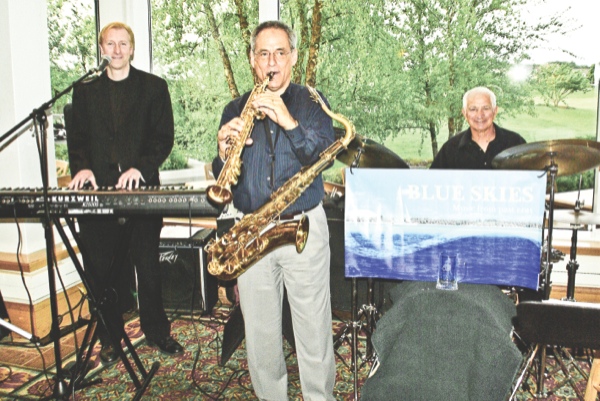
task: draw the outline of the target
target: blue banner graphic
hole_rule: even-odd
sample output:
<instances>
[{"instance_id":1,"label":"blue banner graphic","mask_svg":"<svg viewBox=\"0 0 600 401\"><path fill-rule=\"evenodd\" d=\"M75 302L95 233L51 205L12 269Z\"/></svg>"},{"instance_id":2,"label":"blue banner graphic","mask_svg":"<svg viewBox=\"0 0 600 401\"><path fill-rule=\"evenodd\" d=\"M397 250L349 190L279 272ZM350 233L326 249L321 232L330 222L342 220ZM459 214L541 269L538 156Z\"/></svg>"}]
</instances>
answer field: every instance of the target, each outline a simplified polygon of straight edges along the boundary
<instances>
[{"instance_id":1,"label":"blue banner graphic","mask_svg":"<svg viewBox=\"0 0 600 401\"><path fill-rule=\"evenodd\" d=\"M363 277L408 280L436 281L441 253L454 255L458 260L458 282L515 286L537 289L541 255L546 181L546 175L539 171L421 170L361 169L346 170L345 214L345 277Z\"/></svg>"}]
</instances>

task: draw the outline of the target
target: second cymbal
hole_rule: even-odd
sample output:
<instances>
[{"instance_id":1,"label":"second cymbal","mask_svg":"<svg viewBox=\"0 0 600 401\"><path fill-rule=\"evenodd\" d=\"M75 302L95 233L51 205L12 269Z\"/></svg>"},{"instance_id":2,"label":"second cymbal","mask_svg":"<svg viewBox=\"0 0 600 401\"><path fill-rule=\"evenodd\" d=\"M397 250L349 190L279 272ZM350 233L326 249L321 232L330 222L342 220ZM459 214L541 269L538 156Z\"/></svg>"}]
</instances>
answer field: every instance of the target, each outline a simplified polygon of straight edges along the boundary
<instances>
[{"instance_id":1,"label":"second cymbal","mask_svg":"<svg viewBox=\"0 0 600 401\"><path fill-rule=\"evenodd\" d=\"M572 225L600 225L600 214L598 214L582 211L576 212L573 210L554 210L553 221L561 223L568 223Z\"/></svg>"},{"instance_id":2,"label":"second cymbal","mask_svg":"<svg viewBox=\"0 0 600 401\"><path fill-rule=\"evenodd\" d=\"M517 169L528 170L544 170L553 163L557 165L557 175L560 176L576 174L589 170L600 165L600 144L594 141L572 139L574 140L554 140L528 143L520 145L504 150L495 157L492 162L493 167L497 169L504 169L513 170Z\"/></svg>"},{"instance_id":3,"label":"second cymbal","mask_svg":"<svg viewBox=\"0 0 600 401\"><path fill-rule=\"evenodd\" d=\"M394 168L405 169L409 168L408 164L401 158L388 148L360 135L356 135L353 141L349 144L347 149L341 152L337 155L336 159L349 166L354 162L359 148L363 149L360 159L359 167L372 168ZM345 132L341 129L334 127L336 138L341 138Z\"/></svg>"}]
</instances>

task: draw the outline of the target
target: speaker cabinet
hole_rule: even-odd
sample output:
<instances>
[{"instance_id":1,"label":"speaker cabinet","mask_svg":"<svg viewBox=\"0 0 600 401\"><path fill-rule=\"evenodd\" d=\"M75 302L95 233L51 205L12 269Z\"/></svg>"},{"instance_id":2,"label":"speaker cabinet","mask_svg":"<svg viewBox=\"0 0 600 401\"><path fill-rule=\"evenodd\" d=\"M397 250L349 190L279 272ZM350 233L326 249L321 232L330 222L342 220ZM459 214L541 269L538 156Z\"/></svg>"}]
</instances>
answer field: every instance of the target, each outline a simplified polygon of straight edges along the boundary
<instances>
[{"instance_id":1,"label":"speaker cabinet","mask_svg":"<svg viewBox=\"0 0 600 401\"><path fill-rule=\"evenodd\" d=\"M180 313L199 313L203 315L210 314L218 299L218 279L207 272L205 252L203 248L214 234L214 230L203 229L189 238L161 238L159 250L160 264L163 282L162 286L163 302L166 311Z\"/></svg>"}]
</instances>

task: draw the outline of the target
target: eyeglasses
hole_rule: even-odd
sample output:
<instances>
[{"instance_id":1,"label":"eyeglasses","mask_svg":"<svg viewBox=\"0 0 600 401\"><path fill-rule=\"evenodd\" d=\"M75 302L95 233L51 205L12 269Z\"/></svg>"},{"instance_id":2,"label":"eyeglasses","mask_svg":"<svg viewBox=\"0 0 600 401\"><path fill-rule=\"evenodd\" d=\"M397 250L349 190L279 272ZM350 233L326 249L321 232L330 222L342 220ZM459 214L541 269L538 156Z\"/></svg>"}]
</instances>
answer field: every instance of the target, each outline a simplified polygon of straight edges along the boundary
<instances>
[{"instance_id":1,"label":"eyeglasses","mask_svg":"<svg viewBox=\"0 0 600 401\"><path fill-rule=\"evenodd\" d=\"M271 53L271 52L264 50L263 51L257 52L255 54L256 58L260 61L268 61L270 58L272 54L276 62L280 62L286 60L289 55L292 51L277 50Z\"/></svg>"}]
</instances>

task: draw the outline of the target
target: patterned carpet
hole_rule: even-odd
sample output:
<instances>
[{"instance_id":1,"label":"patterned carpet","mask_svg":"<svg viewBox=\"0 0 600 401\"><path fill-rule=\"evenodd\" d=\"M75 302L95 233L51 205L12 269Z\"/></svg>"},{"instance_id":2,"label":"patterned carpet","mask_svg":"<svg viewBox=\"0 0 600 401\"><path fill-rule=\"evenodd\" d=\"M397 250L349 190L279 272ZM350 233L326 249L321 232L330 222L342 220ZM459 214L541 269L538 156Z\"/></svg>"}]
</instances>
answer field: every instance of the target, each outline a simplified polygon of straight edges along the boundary
<instances>
[{"instance_id":1,"label":"patterned carpet","mask_svg":"<svg viewBox=\"0 0 600 401\"><path fill-rule=\"evenodd\" d=\"M168 356L147 345L137 318L130 320L126 326L126 330L145 369L149 371L153 363L160 362L160 367L144 393L142 400L246 400L255 398L248 374L243 341L223 367L219 365L223 337L224 321L227 317L229 308L220 308L209 318L172 317L172 335L184 346L185 352L177 356ZM135 385L122 362L106 367L101 364L98 357L99 345L96 345L92 359L93 366L86 376L87 380L102 379L102 383L76 390L71 399L83 401L105 399L132 400L135 396ZM55 369L46 374L40 371L5 365L0 367L0 399L36 400L53 394ZM336 400L353 399L353 374L350 367L351 347L345 343L336 350L337 373L335 391ZM290 399L302 399L295 355L291 347L285 341L286 347ZM365 363L360 370L359 387L368 373L369 365ZM335 321L333 329L334 334L344 327L343 323ZM74 356L63 362L64 366L75 360ZM364 349L364 339L360 346Z\"/></svg>"},{"instance_id":2,"label":"patterned carpet","mask_svg":"<svg viewBox=\"0 0 600 401\"><path fill-rule=\"evenodd\" d=\"M164 355L147 345L139 327L139 320L135 317L127 323L126 330L144 366L149 370L153 363L159 362L160 366L144 393L143 400L241 400L254 399L245 358L244 342L239 346L223 367L219 365L223 335L223 323L230 309L220 307L213 316L192 319L188 317L173 317L172 334L185 348L184 354L174 357ZM100 346L96 345L92 359L93 365L86 376L87 380L102 379L101 383L77 390L68 398L81 401L107 399L132 400L135 396L135 386L122 361L105 368L96 356ZM53 380L54 371L45 372L14 366L0 366L0 398L18 400L37 400L51 395L55 386ZM337 400L352 400L354 395L354 377L350 366L351 350L349 343L345 342L336 351L337 373L334 394ZM289 392L291 400L302 400L295 354L286 342L286 352L288 356ZM547 400L576 400L577 396L570 386L566 384ZM359 371L358 384L359 390L366 377L370 366L364 363ZM531 400L535 398L522 388L517 395L517 400ZM551 388L563 379L559 373L554 380L547 380L546 388ZM575 372L575 379L579 387L585 390L585 381ZM333 333L339 333L345 326L340 322L334 322ZM359 351L364 352L364 338L360 339ZM589 368L584 361L579 361L580 366L589 372ZM75 358L64 360L65 366ZM534 388L530 378L529 383Z\"/></svg>"}]
</instances>

